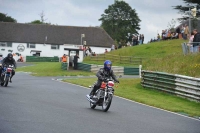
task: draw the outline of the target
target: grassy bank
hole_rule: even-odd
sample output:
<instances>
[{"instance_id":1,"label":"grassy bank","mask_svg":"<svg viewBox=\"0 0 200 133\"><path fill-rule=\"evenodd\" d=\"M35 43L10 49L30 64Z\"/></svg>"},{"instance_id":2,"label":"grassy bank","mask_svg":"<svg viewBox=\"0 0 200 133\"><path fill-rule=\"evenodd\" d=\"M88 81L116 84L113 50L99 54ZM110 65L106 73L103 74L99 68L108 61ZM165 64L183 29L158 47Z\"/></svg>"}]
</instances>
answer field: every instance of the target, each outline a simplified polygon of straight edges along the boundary
<instances>
[{"instance_id":1,"label":"grassy bank","mask_svg":"<svg viewBox=\"0 0 200 133\"><path fill-rule=\"evenodd\" d=\"M185 42L182 40L176 39L178 40L173 40L157 42L152 43L148 44L135 46L131 47L127 47L117 50L110 52L109 53L109 54L121 56L128 56L139 57L143 58L142 64L143 70L147 70L165 72L174 74L178 74L195 77L200 77L200 54L190 54L186 56L183 55L181 43ZM102 61L91 61L89 57L84 59L84 62L87 63L97 64L101 64L104 62ZM119 66L117 65L126 66L132 66L129 64L123 64L115 63L115 61L114 60L113 65Z\"/></svg>"},{"instance_id":2,"label":"grassy bank","mask_svg":"<svg viewBox=\"0 0 200 133\"><path fill-rule=\"evenodd\" d=\"M132 100L149 105L163 109L170 111L188 115L188 116L192 116L195 117L200 116L200 103L195 102L191 101L175 96L155 90L143 88L140 84L140 79L120 79L120 83L116 89L115 87L115 95L126 98ZM92 85L96 80L96 78L90 78L86 79L68 79L63 81L68 82L76 84L87 87L90 85Z\"/></svg>"}]
</instances>

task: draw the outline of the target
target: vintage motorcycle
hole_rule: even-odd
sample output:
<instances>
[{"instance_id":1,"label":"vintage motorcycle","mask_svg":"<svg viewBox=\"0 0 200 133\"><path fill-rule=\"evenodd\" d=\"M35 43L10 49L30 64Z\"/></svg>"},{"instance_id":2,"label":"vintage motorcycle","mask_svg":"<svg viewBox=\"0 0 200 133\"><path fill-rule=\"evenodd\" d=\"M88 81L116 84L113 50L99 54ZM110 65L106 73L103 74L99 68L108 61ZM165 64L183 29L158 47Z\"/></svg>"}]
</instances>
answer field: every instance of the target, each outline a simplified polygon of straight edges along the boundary
<instances>
[{"instance_id":1,"label":"vintage motorcycle","mask_svg":"<svg viewBox=\"0 0 200 133\"><path fill-rule=\"evenodd\" d=\"M12 71L14 67L13 65L3 65L5 66L1 66L3 67L1 77L1 86L3 86L7 87L9 81L12 74Z\"/></svg>"},{"instance_id":2,"label":"vintage motorcycle","mask_svg":"<svg viewBox=\"0 0 200 133\"><path fill-rule=\"evenodd\" d=\"M102 110L105 112L108 111L109 107L110 108L112 100L114 93L114 88L113 88L115 83L114 80L110 79L107 79L103 80L103 81L100 88L96 91L93 97L94 98L90 98L89 94L85 96L88 98L86 99L90 102L90 106L93 110L96 106L102 106ZM95 87L93 86L95 85L91 86L91 88Z\"/></svg>"}]
</instances>

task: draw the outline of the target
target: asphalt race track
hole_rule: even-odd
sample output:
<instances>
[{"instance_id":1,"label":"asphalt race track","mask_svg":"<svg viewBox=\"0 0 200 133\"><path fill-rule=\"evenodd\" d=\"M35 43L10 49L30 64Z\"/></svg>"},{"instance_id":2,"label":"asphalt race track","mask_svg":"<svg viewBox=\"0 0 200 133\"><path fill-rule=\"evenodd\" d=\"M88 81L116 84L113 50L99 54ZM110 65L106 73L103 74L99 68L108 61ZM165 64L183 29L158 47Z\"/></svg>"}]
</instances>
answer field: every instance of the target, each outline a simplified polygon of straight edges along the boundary
<instances>
[{"instance_id":1,"label":"asphalt race track","mask_svg":"<svg viewBox=\"0 0 200 133\"><path fill-rule=\"evenodd\" d=\"M196 119L186 117L169 112L150 107L116 97L113 98L112 104L108 112L101 111L101 107L98 107L94 110L89 108L89 103L86 98L85 95L91 91L89 89L66 83L54 80L50 77L36 77L32 76L27 73L17 72L13 79L13 82L8 84L8 87L0 87L0 133L200 133L200 121ZM22 66L23 64L17 65Z\"/></svg>"}]
</instances>

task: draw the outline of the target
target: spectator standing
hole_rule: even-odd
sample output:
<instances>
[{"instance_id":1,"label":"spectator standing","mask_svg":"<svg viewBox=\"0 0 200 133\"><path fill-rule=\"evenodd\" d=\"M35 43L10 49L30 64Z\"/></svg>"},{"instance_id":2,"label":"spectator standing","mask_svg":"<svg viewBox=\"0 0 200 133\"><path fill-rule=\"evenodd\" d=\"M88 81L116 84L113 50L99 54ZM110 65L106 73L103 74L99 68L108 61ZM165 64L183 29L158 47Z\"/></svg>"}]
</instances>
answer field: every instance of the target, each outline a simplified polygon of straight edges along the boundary
<instances>
[{"instance_id":1,"label":"spectator standing","mask_svg":"<svg viewBox=\"0 0 200 133\"><path fill-rule=\"evenodd\" d=\"M200 33L196 30L198 29L194 29L193 31L194 35L193 42L193 52L196 52L194 53L199 52L200 38Z\"/></svg>"},{"instance_id":2,"label":"spectator standing","mask_svg":"<svg viewBox=\"0 0 200 133\"><path fill-rule=\"evenodd\" d=\"M3 60L3 56L4 55L0 54L0 63L1 65L1 60Z\"/></svg>"},{"instance_id":3,"label":"spectator standing","mask_svg":"<svg viewBox=\"0 0 200 133\"><path fill-rule=\"evenodd\" d=\"M62 57L62 62L66 63L67 61L67 57L65 53ZM21 55L20 54L20 56L21 56Z\"/></svg>"},{"instance_id":4,"label":"spectator standing","mask_svg":"<svg viewBox=\"0 0 200 133\"><path fill-rule=\"evenodd\" d=\"M142 44L142 35L140 33L139 38L139 45Z\"/></svg>"},{"instance_id":5,"label":"spectator standing","mask_svg":"<svg viewBox=\"0 0 200 133\"><path fill-rule=\"evenodd\" d=\"M90 47L88 45L88 50L87 54L88 56L92 54L92 51Z\"/></svg>"},{"instance_id":6,"label":"spectator standing","mask_svg":"<svg viewBox=\"0 0 200 133\"><path fill-rule=\"evenodd\" d=\"M183 39L187 40L189 36L189 29L187 25L185 25L185 31L184 29L185 38Z\"/></svg>"},{"instance_id":7,"label":"spectator standing","mask_svg":"<svg viewBox=\"0 0 200 133\"><path fill-rule=\"evenodd\" d=\"M142 45L144 41L144 35L142 33L141 37L142 39Z\"/></svg>"},{"instance_id":8,"label":"spectator standing","mask_svg":"<svg viewBox=\"0 0 200 133\"><path fill-rule=\"evenodd\" d=\"M136 36L136 37L136 45L140 44L139 43L138 39L139 40L138 36Z\"/></svg>"},{"instance_id":9,"label":"spectator standing","mask_svg":"<svg viewBox=\"0 0 200 133\"><path fill-rule=\"evenodd\" d=\"M159 32L157 36L157 41L160 41L160 37Z\"/></svg>"},{"instance_id":10,"label":"spectator standing","mask_svg":"<svg viewBox=\"0 0 200 133\"><path fill-rule=\"evenodd\" d=\"M106 48L105 51L106 54L108 52Z\"/></svg>"},{"instance_id":11,"label":"spectator standing","mask_svg":"<svg viewBox=\"0 0 200 133\"><path fill-rule=\"evenodd\" d=\"M188 44L187 44L189 48L191 53L193 52L193 44L192 44L194 36L194 33L192 32L189 40Z\"/></svg>"},{"instance_id":12,"label":"spectator standing","mask_svg":"<svg viewBox=\"0 0 200 133\"><path fill-rule=\"evenodd\" d=\"M115 46L116 45L112 44L111 49L111 51L115 50Z\"/></svg>"},{"instance_id":13,"label":"spectator standing","mask_svg":"<svg viewBox=\"0 0 200 133\"><path fill-rule=\"evenodd\" d=\"M183 40L185 37L184 33L185 29L185 28L182 24L181 33Z\"/></svg>"},{"instance_id":14,"label":"spectator standing","mask_svg":"<svg viewBox=\"0 0 200 133\"><path fill-rule=\"evenodd\" d=\"M22 62L23 62L23 58L21 54L20 55L19 61Z\"/></svg>"},{"instance_id":15,"label":"spectator standing","mask_svg":"<svg viewBox=\"0 0 200 133\"><path fill-rule=\"evenodd\" d=\"M86 46L83 47L84 57L86 56Z\"/></svg>"},{"instance_id":16,"label":"spectator standing","mask_svg":"<svg viewBox=\"0 0 200 133\"><path fill-rule=\"evenodd\" d=\"M74 63L74 70L77 70L77 67L79 56L77 53L74 57L73 61Z\"/></svg>"},{"instance_id":17,"label":"spectator standing","mask_svg":"<svg viewBox=\"0 0 200 133\"><path fill-rule=\"evenodd\" d=\"M180 40L179 34L180 36L180 28L179 26L176 30L176 33L178 33L178 37Z\"/></svg>"}]
</instances>

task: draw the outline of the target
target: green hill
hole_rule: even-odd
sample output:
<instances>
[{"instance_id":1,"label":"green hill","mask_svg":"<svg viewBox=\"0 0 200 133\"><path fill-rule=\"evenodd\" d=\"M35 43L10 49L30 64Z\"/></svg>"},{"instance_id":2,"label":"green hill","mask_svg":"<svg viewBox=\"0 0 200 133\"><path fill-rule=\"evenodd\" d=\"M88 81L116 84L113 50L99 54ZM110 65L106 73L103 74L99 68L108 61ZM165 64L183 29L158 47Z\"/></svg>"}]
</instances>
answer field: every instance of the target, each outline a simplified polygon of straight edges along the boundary
<instances>
[{"instance_id":1,"label":"green hill","mask_svg":"<svg viewBox=\"0 0 200 133\"><path fill-rule=\"evenodd\" d=\"M174 40L170 40L157 42L141 45L130 47L126 47L108 53L108 54L120 56L125 56L142 57L142 69L145 70L157 71L161 72L165 72L174 74L178 74L195 77L200 77L200 54L189 54L185 56L183 55L182 48L181 44L184 42L188 42L188 40L185 40L178 39ZM103 64L103 62L101 61L90 61L89 57L88 57L84 59L85 64L86 63L99 64ZM132 66L129 64L123 64L115 63L114 61L113 65Z\"/></svg>"}]
</instances>

